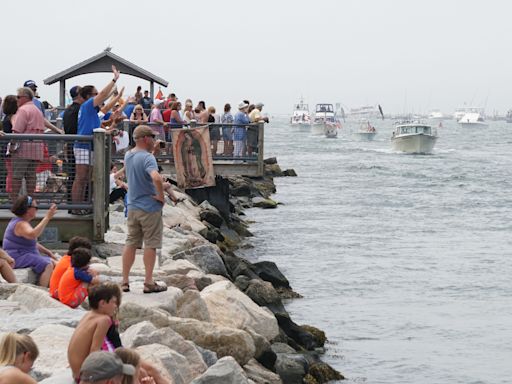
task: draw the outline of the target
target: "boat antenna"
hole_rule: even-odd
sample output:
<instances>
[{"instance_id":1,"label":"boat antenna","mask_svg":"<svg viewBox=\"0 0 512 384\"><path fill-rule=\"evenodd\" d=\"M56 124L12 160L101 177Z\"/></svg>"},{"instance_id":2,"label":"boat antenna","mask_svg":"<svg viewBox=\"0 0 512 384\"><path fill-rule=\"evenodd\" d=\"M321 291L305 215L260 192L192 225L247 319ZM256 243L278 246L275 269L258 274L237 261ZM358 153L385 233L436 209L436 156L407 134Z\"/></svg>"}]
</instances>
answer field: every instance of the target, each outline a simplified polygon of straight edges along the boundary
<instances>
[{"instance_id":1,"label":"boat antenna","mask_svg":"<svg viewBox=\"0 0 512 384\"><path fill-rule=\"evenodd\" d=\"M380 114L382 118L383 121L384 119L384 117L383 110L380 104L379 103L378 107Z\"/></svg>"}]
</instances>

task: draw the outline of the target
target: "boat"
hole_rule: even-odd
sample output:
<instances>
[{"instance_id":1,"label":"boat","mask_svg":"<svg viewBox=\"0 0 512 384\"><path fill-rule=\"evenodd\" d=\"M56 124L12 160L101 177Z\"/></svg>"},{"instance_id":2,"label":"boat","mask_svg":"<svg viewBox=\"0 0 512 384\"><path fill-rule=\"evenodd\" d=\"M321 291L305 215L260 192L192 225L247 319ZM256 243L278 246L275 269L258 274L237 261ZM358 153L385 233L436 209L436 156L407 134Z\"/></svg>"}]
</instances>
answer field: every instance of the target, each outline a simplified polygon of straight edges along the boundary
<instances>
[{"instance_id":1,"label":"boat","mask_svg":"<svg viewBox=\"0 0 512 384\"><path fill-rule=\"evenodd\" d=\"M358 131L352 133L353 137L361 141L372 141L376 135L378 133L377 132L374 126L367 120L363 119L360 123Z\"/></svg>"},{"instance_id":2,"label":"boat","mask_svg":"<svg viewBox=\"0 0 512 384\"><path fill-rule=\"evenodd\" d=\"M424 124L417 122L403 122L396 125L391 139L393 150L396 151L408 153L425 154L431 153L438 137L437 135L437 131L432 129L431 125Z\"/></svg>"},{"instance_id":3,"label":"boat","mask_svg":"<svg viewBox=\"0 0 512 384\"><path fill-rule=\"evenodd\" d=\"M467 113L466 114L462 116L462 118L458 120L458 124L462 127L471 128L486 128L488 127L488 123L486 123L482 115L478 113L472 113Z\"/></svg>"},{"instance_id":4,"label":"boat","mask_svg":"<svg viewBox=\"0 0 512 384\"><path fill-rule=\"evenodd\" d=\"M445 119L443 113L439 110L431 110L428 116L429 121L430 120L437 120L437 121Z\"/></svg>"},{"instance_id":5,"label":"boat","mask_svg":"<svg viewBox=\"0 0 512 384\"><path fill-rule=\"evenodd\" d=\"M506 122L508 123L512 123L512 109L508 111L506 115Z\"/></svg>"},{"instance_id":6,"label":"boat","mask_svg":"<svg viewBox=\"0 0 512 384\"><path fill-rule=\"evenodd\" d=\"M301 98L298 104L294 104L293 113L290 119L290 124L297 126L311 126L311 118L308 104L304 103L303 99Z\"/></svg>"},{"instance_id":7,"label":"boat","mask_svg":"<svg viewBox=\"0 0 512 384\"><path fill-rule=\"evenodd\" d=\"M483 116L485 116L484 108L474 107L462 107L456 109L453 116L456 121L458 122L463 116L469 113L477 113Z\"/></svg>"},{"instance_id":8,"label":"boat","mask_svg":"<svg viewBox=\"0 0 512 384\"><path fill-rule=\"evenodd\" d=\"M326 137L327 138L337 138L339 126L335 123L331 122L326 122L324 128L324 133Z\"/></svg>"},{"instance_id":9,"label":"boat","mask_svg":"<svg viewBox=\"0 0 512 384\"><path fill-rule=\"evenodd\" d=\"M378 107L379 106L373 106L365 105L367 106L363 106L355 108L351 108L347 114L347 118L352 120L369 119L375 119L380 117L381 113Z\"/></svg>"},{"instance_id":10,"label":"boat","mask_svg":"<svg viewBox=\"0 0 512 384\"><path fill-rule=\"evenodd\" d=\"M341 128L341 124L335 112L332 104L326 104L317 104L315 110L315 114L313 119L312 130L312 134L325 135L326 132L332 130L335 125L337 131L337 129Z\"/></svg>"}]
</instances>

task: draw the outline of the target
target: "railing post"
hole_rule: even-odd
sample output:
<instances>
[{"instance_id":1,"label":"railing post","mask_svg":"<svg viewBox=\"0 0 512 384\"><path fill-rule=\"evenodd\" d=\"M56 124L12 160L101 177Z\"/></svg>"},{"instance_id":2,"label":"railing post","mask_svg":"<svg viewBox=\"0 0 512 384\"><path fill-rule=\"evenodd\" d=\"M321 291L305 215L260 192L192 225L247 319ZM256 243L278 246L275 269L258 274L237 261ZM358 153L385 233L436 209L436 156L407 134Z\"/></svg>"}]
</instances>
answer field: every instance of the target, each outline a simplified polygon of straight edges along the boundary
<instances>
[{"instance_id":1,"label":"railing post","mask_svg":"<svg viewBox=\"0 0 512 384\"><path fill-rule=\"evenodd\" d=\"M258 176L262 177L263 175L264 177L264 122L259 122L258 125Z\"/></svg>"},{"instance_id":2,"label":"railing post","mask_svg":"<svg viewBox=\"0 0 512 384\"><path fill-rule=\"evenodd\" d=\"M93 180L93 237L95 242L103 242L106 229L106 222L105 218L106 206L106 179L107 175L105 172L106 166L105 143L106 137L105 130L101 128L94 129L93 140L94 149Z\"/></svg>"}]
</instances>

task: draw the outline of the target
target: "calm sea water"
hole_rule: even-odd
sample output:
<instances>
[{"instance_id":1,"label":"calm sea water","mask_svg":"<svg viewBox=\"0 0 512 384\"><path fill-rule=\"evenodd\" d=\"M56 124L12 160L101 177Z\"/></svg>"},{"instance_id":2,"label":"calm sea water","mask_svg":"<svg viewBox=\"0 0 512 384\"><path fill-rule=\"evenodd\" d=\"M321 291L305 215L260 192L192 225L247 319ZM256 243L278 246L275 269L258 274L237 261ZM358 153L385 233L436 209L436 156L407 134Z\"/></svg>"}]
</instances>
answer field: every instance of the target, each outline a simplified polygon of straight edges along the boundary
<instances>
[{"instance_id":1,"label":"calm sea water","mask_svg":"<svg viewBox=\"0 0 512 384\"><path fill-rule=\"evenodd\" d=\"M339 139L328 139L288 125L285 119L277 119L266 128L265 156L277 156L281 168L295 168L299 178L276 178L277 194L273 197L283 204L275 210L249 209L247 217L256 222L252 225L254 249L246 251L247 258L275 261L289 279L294 289L305 297L286 304L295 322L314 325L326 331L329 341L325 360L343 373L351 383L512 383L512 223L512 124L492 121L486 130L464 130L451 121L445 121L433 155L406 155L392 152L389 138L393 129L391 121L375 122L378 134L373 142L354 141L349 132L358 125L344 124Z\"/></svg>"}]
</instances>

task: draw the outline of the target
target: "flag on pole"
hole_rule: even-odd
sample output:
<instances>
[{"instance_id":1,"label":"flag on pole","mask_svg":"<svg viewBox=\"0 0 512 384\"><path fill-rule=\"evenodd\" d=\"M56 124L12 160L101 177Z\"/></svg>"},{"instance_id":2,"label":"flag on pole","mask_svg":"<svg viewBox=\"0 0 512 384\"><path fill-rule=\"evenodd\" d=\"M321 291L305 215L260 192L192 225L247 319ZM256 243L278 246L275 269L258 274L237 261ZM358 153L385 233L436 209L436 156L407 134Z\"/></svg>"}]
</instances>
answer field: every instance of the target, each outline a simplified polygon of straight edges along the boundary
<instances>
[{"instance_id":1,"label":"flag on pole","mask_svg":"<svg viewBox=\"0 0 512 384\"><path fill-rule=\"evenodd\" d=\"M155 99L163 100L164 96L164 95L160 87L159 88L159 89L155 97Z\"/></svg>"}]
</instances>

